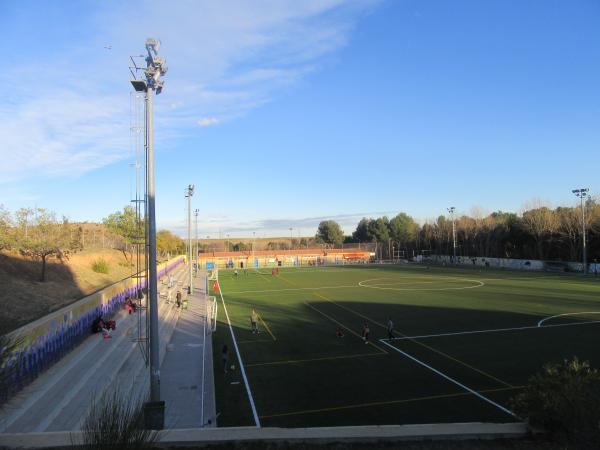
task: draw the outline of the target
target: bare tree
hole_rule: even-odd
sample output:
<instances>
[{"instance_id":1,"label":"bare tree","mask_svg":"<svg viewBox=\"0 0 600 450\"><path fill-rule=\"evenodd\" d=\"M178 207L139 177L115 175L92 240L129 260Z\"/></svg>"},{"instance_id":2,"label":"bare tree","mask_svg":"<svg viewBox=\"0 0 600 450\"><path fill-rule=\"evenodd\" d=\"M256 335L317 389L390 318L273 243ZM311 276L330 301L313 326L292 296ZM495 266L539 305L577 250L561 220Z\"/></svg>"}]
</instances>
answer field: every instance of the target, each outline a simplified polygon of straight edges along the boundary
<instances>
[{"instance_id":1,"label":"bare tree","mask_svg":"<svg viewBox=\"0 0 600 450\"><path fill-rule=\"evenodd\" d=\"M28 231L27 236L20 239L17 244L20 253L24 256L40 260L42 264L41 269L40 281L46 281L46 270L47 260L53 258L61 260L68 259L68 255L73 251L78 249L78 244L71 239L71 227L67 219L63 217L62 221L57 220L55 213L41 208L37 208L33 210L33 214L28 223Z\"/></svg>"}]
</instances>

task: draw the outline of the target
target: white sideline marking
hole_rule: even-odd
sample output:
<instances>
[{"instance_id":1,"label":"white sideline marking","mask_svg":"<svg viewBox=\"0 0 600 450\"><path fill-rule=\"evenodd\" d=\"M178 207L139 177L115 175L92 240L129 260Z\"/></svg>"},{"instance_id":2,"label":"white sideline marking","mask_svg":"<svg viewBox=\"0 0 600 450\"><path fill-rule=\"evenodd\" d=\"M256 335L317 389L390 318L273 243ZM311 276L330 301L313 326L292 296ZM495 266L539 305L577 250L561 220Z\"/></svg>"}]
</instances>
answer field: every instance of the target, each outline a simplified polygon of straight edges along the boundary
<instances>
[{"instance_id":1,"label":"white sideline marking","mask_svg":"<svg viewBox=\"0 0 600 450\"><path fill-rule=\"evenodd\" d=\"M401 340L420 339L441 337L463 335L487 333L511 331L545 328L560 327L574 326L598 323L600 323L600 320L596 321L590 321L571 323L546 325L542 327L538 325L493 329L458 332L452 332L426 335L408 336L393 338L393 340ZM383 339L387 341L390 339Z\"/></svg>"},{"instance_id":2,"label":"white sideline marking","mask_svg":"<svg viewBox=\"0 0 600 450\"><path fill-rule=\"evenodd\" d=\"M593 312L580 312L568 313L560 314L544 318L538 322L537 327L541 327L544 322L551 319L559 317L576 315L591 314L600 314L600 312L596 311L591 311Z\"/></svg>"},{"instance_id":3,"label":"white sideline marking","mask_svg":"<svg viewBox=\"0 0 600 450\"><path fill-rule=\"evenodd\" d=\"M204 419L204 400L206 393L205 363L206 338L206 326L208 318L208 301L204 300L205 307L205 311L203 325L203 341L202 345L203 349L202 354L202 385L203 385L201 401L201 427L204 427L205 424Z\"/></svg>"},{"instance_id":4,"label":"white sideline marking","mask_svg":"<svg viewBox=\"0 0 600 450\"><path fill-rule=\"evenodd\" d=\"M254 401L249 384L245 371L244 365L237 344L235 336L230 320L223 296L221 287L219 284L219 292L222 302L230 331L235 349L240 365L241 372L244 382L249 398L255 422L257 428L261 427L260 421L257 412Z\"/></svg>"},{"instance_id":5,"label":"white sideline marking","mask_svg":"<svg viewBox=\"0 0 600 450\"><path fill-rule=\"evenodd\" d=\"M425 367L444 378L469 392L506 413L518 419L518 416L514 413L508 409L488 398L482 395L478 392L470 388L448 376L414 357L399 349L382 339L378 340L385 345L402 354L410 359L415 362Z\"/></svg>"}]
</instances>

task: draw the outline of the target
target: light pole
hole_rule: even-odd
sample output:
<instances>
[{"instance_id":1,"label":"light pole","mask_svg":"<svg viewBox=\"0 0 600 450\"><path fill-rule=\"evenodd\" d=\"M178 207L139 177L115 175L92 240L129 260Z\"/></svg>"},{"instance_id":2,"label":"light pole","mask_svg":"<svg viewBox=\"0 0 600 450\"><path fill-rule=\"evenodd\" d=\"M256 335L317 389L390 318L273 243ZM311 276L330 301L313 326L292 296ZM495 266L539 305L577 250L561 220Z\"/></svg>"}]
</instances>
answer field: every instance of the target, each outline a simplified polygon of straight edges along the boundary
<instances>
[{"instance_id":1,"label":"light pole","mask_svg":"<svg viewBox=\"0 0 600 450\"><path fill-rule=\"evenodd\" d=\"M582 234L583 239L582 242L582 251L583 273L587 275L587 261L586 238L586 234L585 211L585 203L584 198L589 196L588 191L589 193L589 188L583 188L579 189L571 190L576 196L580 198L580 201L582 213Z\"/></svg>"},{"instance_id":2,"label":"light pole","mask_svg":"<svg viewBox=\"0 0 600 450\"><path fill-rule=\"evenodd\" d=\"M193 289L193 281L192 260L192 256L193 248L192 250L191 231L191 198L194 193L194 185L189 184L187 188L185 197L188 199L188 237L189 259L189 283L188 294L192 295Z\"/></svg>"},{"instance_id":3,"label":"light pole","mask_svg":"<svg viewBox=\"0 0 600 450\"><path fill-rule=\"evenodd\" d=\"M453 260L455 263L456 257L456 236L455 219L454 217L455 207L451 207L447 208L448 211L451 217L452 224L453 244Z\"/></svg>"},{"instance_id":4,"label":"light pole","mask_svg":"<svg viewBox=\"0 0 600 450\"><path fill-rule=\"evenodd\" d=\"M252 250L252 264L254 267L255 263L255 238L256 240L255 232L253 232Z\"/></svg>"},{"instance_id":5,"label":"light pole","mask_svg":"<svg viewBox=\"0 0 600 450\"><path fill-rule=\"evenodd\" d=\"M292 236L293 228L291 227L289 228L290 234L290 250L292 250L293 246L293 234Z\"/></svg>"},{"instance_id":6,"label":"light pole","mask_svg":"<svg viewBox=\"0 0 600 450\"><path fill-rule=\"evenodd\" d=\"M229 249L230 246L229 237L231 235L227 234L226 233L227 241L227 252L231 251Z\"/></svg>"},{"instance_id":7,"label":"light pole","mask_svg":"<svg viewBox=\"0 0 600 450\"><path fill-rule=\"evenodd\" d=\"M198 246L198 219L199 209L195 209L194 211L195 217L195 249L196 269L196 276L198 273L199 268L199 264L198 257L199 259Z\"/></svg>"},{"instance_id":8,"label":"light pole","mask_svg":"<svg viewBox=\"0 0 600 450\"><path fill-rule=\"evenodd\" d=\"M166 61L157 55L160 48L160 41L155 39L146 39L145 46L147 52L146 67L144 71L145 79L136 79L135 74L131 84L137 92L145 92L146 116L147 182L146 186L148 235L148 313L150 317L149 334L150 390L150 402L145 405L145 420L147 428L160 429L164 428L164 403L160 399L160 370L158 320L157 291L156 242L155 186L154 171L153 111L152 98L154 90L158 96L163 90L163 81L159 78L167 73ZM136 70L139 68L134 64Z\"/></svg>"}]
</instances>

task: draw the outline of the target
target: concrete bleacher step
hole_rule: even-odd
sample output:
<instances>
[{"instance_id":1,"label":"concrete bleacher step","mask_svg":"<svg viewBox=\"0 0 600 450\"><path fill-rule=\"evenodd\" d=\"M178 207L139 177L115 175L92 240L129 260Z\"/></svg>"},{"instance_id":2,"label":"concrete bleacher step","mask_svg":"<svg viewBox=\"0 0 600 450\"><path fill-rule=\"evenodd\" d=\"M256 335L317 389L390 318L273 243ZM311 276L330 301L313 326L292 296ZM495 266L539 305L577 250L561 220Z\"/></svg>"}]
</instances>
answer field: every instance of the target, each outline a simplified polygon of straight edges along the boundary
<instances>
[{"instance_id":1,"label":"concrete bleacher step","mask_svg":"<svg viewBox=\"0 0 600 450\"><path fill-rule=\"evenodd\" d=\"M138 378L140 373L147 371L141 355L135 357L134 352L138 351L136 342L131 342L131 328L136 329L138 317L134 315L129 316L124 309L117 316L117 328L112 335L112 339L105 340L100 336L91 336L60 362L43 374L29 386L4 410L0 422L0 432L11 431L16 432L78 429L77 425L88 409L92 393L98 396L116 382ZM166 350L166 345L175 326L180 311L171 303L159 302L161 353L163 358ZM180 267L175 271L179 274L187 271ZM106 346L110 346L111 351L107 351ZM140 310L139 314L146 313Z\"/></svg>"}]
</instances>

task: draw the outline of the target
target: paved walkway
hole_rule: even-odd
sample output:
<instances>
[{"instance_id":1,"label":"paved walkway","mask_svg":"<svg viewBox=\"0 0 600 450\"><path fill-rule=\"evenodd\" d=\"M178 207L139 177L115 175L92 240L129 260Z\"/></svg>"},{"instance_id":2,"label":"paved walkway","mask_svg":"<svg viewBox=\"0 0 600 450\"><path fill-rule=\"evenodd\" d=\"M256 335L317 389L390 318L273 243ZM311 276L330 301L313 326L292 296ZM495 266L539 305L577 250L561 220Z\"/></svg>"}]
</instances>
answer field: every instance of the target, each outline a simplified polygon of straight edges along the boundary
<instances>
[{"instance_id":1,"label":"paved walkway","mask_svg":"<svg viewBox=\"0 0 600 450\"><path fill-rule=\"evenodd\" d=\"M199 286L190 298L187 310L182 311L167 349L166 357L161 367L161 395L166 404L165 415L165 429L196 428L215 425L215 410L212 359L212 337L206 322L207 307L204 282L204 274L194 280Z\"/></svg>"},{"instance_id":2,"label":"paved walkway","mask_svg":"<svg viewBox=\"0 0 600 450\"><path fill-rule=\"evenodd\" d=\"M112 334L112 339L103 340L101 335L91 335L78 347L25 388L0 411L0 433L11 433L79 430L82 418L86 415L92 398L117 387L126 393L131 393L134 398L146 398L149 390L149 375L137 342L139 314L144 315L145 310L130 315L123 309L116 316L117 328ZM191 309L184 311L181 326L177 327L181 311L174 303L176 290L185 292L187 268L181 265L172 272L176 280L173 287L169 288L165 278L159 284L159 351L161 362L165 358L167 346L177 328L174 349L179 347L178 342L189 343L185 340L186 332L198 333L198 322L203 323L205 301L203 292L199 290L190 302ZM189 416L187 406L177 409L172 406L180 397L169 395L170 409L180 417ZM173 384L168 380L170 367L176 367L179 362L169 358L166 377L161 384L168 386ZM187 386L201 386L201 379L186 380ZM182 345L183 349L198 351L196 347ZM182 358L191 359L189 354L181 353ZM206 367L212 372L212 363ZM204 332L200 329L200 337ZM189 338L197 339L196 335Z\"/></svg>"}]
</instances>

